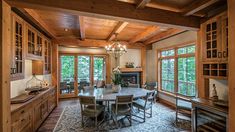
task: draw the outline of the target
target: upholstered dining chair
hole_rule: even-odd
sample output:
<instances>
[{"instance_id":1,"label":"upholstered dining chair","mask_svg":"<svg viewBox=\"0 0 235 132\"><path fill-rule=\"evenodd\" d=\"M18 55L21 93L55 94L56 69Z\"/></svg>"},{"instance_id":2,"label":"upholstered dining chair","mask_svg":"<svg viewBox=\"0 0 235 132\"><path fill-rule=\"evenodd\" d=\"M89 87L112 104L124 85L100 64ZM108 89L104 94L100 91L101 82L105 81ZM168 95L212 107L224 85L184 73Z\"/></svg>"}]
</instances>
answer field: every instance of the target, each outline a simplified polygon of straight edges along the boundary
<instances>
[{"instance_id":1,"label":"upholstered dining chair","mask_svg":"<svg viewBox=\"0 0 235 132\"><path fill-rule=\"evenodd\" d=\"M112 104L111 107L112 115L111 113L114 123L120 127L120 126L117 119L118 116L123 116L127 117L128 121L129 119L130 125L131 127L132 123L132 109L133 95L125 95L121 96L118 96L117 95L115 104Z\"/></svg>"},{"instance_id":2,"label":"upholstered dining chair","mask_svg":"<svg viewBox=\"0 0 235 132\"><path fill-rule=\"evenodd\" d=\"M183 95L179 93L176 93L176 98L175 96L176 100L176 124L178 121L178 114L179 112L186 115L191 116L192 104L191 99L196 97L194 96L189 96Z\"/></svg>"},{"instance_id":3,"label":"upholstered dining chair","mask_svg":"<svg viewBox=\"0 0 235 132\"><path fill-rule=\"evenodd\" d=\"M150 91L152 92L148 92L144 98L140 98L136 100L133 102L133 106L138 109L138 112L143 112L144 116L145 117L136 116L138 115L132 115L137 117L143 119L143 122L145 122L146 114L147 114L151 115L149 116L152 117L152 106L155 101L156 91ZM150 113L147 113L147 110L150 110Z\"/></svg>"},{"instance_id":4,"label":"upholstered dining chair","mask_svg":"<svg viewBox=\"0 0 235 132\"><path fill-rule=\"evenodd\" d=\"M89 90L91 90L95 88L92 86L85 86L83 87L84 91Z\"/></svg>"},{"instance_id":5,"label":"upholstered dining chair","mask_svg":"<svg viewBox=\"0 0 235 132\"><path fill-rule=\"evenodd\" d=\"M84 116L91 117L95 118L95 127L97 127L97 117L104 111L105 107L102 105L96 104L95 96L79 96L80 103L81 109L82 123L82 127L84 127ZM103 120L99 122L101 123L104 119L104 115L103 118Z\"/></svg>"},{"instance_id":6,"label":"upholstered dining chair","mask_svg":"<svg viewBox=\"0 0 235 132\"><path fill-rule=\"evenodd\" d=\"M65 91L67 94L68 92L67 83L65 82L60 82L60 94L61 94Z\"/></svg>"}]
</instances>

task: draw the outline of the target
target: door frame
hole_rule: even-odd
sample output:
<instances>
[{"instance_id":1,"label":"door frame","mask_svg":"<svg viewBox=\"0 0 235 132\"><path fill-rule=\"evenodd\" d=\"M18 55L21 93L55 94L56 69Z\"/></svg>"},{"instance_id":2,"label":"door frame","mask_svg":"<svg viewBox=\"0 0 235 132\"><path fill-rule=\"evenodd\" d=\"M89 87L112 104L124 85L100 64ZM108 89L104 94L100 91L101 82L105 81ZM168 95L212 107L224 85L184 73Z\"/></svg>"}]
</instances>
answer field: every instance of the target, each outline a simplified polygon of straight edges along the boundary
<instances>
[{"instance_id":1,"label":"door frame","mask_svg":"<svg viewBox=\"0 0 235 132\"><path fill-rule=\"evenodd\" d=\"M60 61L61 56L74 56L75 61L74 66L75 69L74 70L75 77L74 78L74 90L75 90L73 94L66 94L62 95L59 91L59 98L68 98L77 97L78 93L78 85L77 78L78 68L77 70L78 62L77 57L80 56L90 56L90 75L91 73L90 77L91 85L95 84L94 83L93 74L93 66L94 62L93 58L99 56L104 56L105 58L106 69L105 76L105 83L110 83L111 81L111 65L110 58L109 54L104 54L96 53L98 54L90 53L80 53L68 52L60 51L59 53L59 57L58 62L59 60L59 67L58 65L59 71L58 84L60 84L61 76L61 59ZM60 85L58 85L58 89L60 89Z\"/></svg>"}]
</instances>

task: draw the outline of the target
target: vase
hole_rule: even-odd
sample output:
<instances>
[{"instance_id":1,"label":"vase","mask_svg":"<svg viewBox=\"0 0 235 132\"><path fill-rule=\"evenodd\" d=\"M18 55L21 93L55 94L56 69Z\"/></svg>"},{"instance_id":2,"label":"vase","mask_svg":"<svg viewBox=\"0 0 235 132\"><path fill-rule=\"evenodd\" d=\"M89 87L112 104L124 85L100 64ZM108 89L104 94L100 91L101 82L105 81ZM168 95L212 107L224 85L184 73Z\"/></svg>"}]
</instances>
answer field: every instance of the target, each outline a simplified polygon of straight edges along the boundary
<instances>
[{"instance_id":1,"label":"vase","mask_svg":"<svg viewBox=\"0 0 235 132\"><path fill-rule=\"evenodd\" d=\"M121 87L120 83L119 85L112 85L112 91L116 93L120 92L121 88Z\"/></svg>"}]
</instances>

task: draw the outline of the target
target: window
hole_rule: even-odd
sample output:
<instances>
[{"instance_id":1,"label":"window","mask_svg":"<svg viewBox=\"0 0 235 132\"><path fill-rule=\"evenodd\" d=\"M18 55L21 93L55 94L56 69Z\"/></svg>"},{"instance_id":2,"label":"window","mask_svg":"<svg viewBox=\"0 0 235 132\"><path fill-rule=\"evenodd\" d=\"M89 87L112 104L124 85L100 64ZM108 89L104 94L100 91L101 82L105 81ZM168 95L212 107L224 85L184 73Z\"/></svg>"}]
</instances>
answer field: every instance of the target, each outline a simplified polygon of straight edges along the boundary
<instances>
[{"instance_id":1,"label":"window","mask_svg":"<svg viewBox=\"0 0 235 132\"><path fill-rule=\"evenodd\" d=\"M77 57L78 59L78 73L77 71L78 75L77 73L78 77L78 82L83 81L90 82L90 56L79 56Z\"/></svg>"},{"instance_id":2,"label":"window","mask_svg":"<svg viewBox=\"0 0 235 132\"><path fill-rule=\"evenodd\" d=\"M161 89L164 91L170 92L172 93L177 92L183 95L185 95L194 96L196 93L196 89L195 84L196 80L196 76L195 69L196 71L195 62L195 45L183 47L167 50L161 51L160 61L161 65L161 70L160 68L161 74L160 79Z\"/></svg>"}]
</instances>

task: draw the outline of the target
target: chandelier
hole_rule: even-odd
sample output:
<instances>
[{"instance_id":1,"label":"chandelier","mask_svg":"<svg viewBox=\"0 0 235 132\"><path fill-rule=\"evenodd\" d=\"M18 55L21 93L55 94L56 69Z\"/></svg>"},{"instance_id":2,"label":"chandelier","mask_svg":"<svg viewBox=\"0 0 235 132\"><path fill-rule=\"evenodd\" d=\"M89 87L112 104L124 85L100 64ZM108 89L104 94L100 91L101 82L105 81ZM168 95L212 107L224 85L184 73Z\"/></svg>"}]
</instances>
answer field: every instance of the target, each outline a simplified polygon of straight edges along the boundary
<instances>
[{"instance_id":1,"label":"chandelier","mask_svg":"<svg viewBox=\"0 0 235 132\"><path fill-rule=\"evenodd\" d=\"M114 56L116 58L117 58L121 56L127 52L126 45L122 45L121 42L120 42L115 39L115 41L111 44L106 46L105 47L107 53ZM115 34L115 38L116 38L117 34Z\"/></svg>"}]
</instances>

